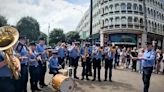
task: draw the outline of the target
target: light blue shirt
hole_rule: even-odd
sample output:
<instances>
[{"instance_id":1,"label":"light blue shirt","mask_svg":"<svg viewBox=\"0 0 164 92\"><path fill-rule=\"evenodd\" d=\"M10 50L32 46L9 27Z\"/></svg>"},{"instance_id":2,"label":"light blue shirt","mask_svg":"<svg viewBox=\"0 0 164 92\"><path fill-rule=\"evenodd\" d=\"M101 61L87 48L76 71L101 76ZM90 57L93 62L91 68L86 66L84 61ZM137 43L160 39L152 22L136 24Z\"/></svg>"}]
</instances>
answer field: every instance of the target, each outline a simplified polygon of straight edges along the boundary
<instances>
[{"instance_id":1,"label":"light blue shirt","mask_svg":"<svg viewBox=\"0 0 164 92\"><path fill-rule=\"evenodd\" d=\"M60 68L59 67L59 65L58 58L52 56L51 58L50 56L49 64L49 68L56 69Z\"/></svg>"},{"instance_id":2,"label":"light blue shirt","mask_svg":"<svg viewBox=\"0 0 164 92\"><path fill-rule=\"evenodd\" d=\"M33 66L37 67L39 65L37 59L36 61L37 55L38 55L36 51L35 50L32 54L32 55L29 56L29 60L30 64L28 65Z\"/></svg>"},{"instance_id":3,"label":"light blue shirt","mask_svg":"<svg viewBox=\"0 0 164 92\"><path fill-rule=\"evenodd\" d=\"M6 65L1 68L0 69L0 77L12 77L12 73L10 69L9 69L7 65ZM0 51L0 61L1 63L4 59L4 56Z\"/></svg>"},{"instance_id":4,"label":"light blue shirt","mask_svg":"<svg viewBox=\"0 0 164 92\"><path fill-rule=\"evenodd\" d=\"M41 58L44 59L42 60L47 59L47 57L46 53L43 53L46 47L45 45L37 44L36 49L37 53L41 55Z\"/></svg>"},{"instance_id":5,"label":"light blue shirt","mask_svg":"<svg viewBox=\"0 0 164 92\"><path fill-rule=\"evenodd\" d=\"M20 54L19 52L20 56L22 56L27 57L28 55L28 51L26 47L24 45L20 52ZM23 59L23 61L21 61L21 64L23 64L27 65L28 63L28 59Z\"/></svg>"},{"instance_id":6,"label":"light blue shirt","mask_svg":"<svg viewBox=\"0 0 164 92\"><path fill-rule=\"evenodd\" d=\"M101 53L97 50L99 50L99 47L95 47L94 49L94 53L97 53L92 57L98 59L102 59L102 53Z\"/></svg>"},{"instance_id":7,"label":"light blue shirt","mask_svg":"<svg viewBox=\"0 0 164 92\"><path fill-rule=\"evenodd\" d=\"M154 50L149 50L151 51L145 51L143 56L144 60L142 60L142 66L145 67L153 67L155 63L155 55L156 57L155 52Z\"/></svg>"},{"instance_id":8,"label":"light blue shirt","mask_svg":"<svg viewBox=\"0 0 164 92\"><path fill-rule=\"evenodd\" d=\"M60 48L59 47L58 54L60 58L64 58L65 56L65 48Z\"/></svg>"},{"instance_id":9,"label":"light blue shirt","mask_svg":"<svg viewBox=\"0 0 164 92\"><path fill-rule=\"evenodd\" d=\"M75 58L77 58L79 55L79 51L78 53L77 49L73 48L74 49L70 50L70 57Z\"/></svg>"}]
</instances>

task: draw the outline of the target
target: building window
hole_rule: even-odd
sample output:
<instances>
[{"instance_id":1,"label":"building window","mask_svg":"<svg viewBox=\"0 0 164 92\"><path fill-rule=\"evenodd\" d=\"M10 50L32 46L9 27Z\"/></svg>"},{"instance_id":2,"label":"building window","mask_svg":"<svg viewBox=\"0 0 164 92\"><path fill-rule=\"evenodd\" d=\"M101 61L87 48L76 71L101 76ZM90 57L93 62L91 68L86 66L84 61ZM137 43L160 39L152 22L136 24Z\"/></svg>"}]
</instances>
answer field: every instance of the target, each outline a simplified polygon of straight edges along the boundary
<instances>
[{"instance_id":1,"label":"building window","mask_svg":"<svg viewBox=\"0 0 164 92\"><path fill-rule=\"evenodd\" d=\"M121 23L124 24L126 24L127 23L126 18L127 17L122 17L121 19Z\"/></svg>"},{"instance_id":2,"label":"building window","mask_svg":"<svg viewBox=\"0 0 164 92\"><path fill-rule=\"evenodd\" d=\"M115 18L115 23L118 24L120 24L120 18L118 17Z\"/></svg>"},{"instance_id":3,"label":"building window","mask_svg":"<svg viewBox=\"0 0 164 92\"><path fill-rule=\"evenodd\" d=\"M113 11L113 5L110 5L109 8L109 12L112 13Z\"/></svg>"},{"instance_id":4,"label":"building window","mask_svg":"<svg viewBox=\"0 0 164 92\"><path fill-rule=\"evenodd\" d=\"M120 10L119 4L115 4L115 10L118 11Z\"/></svg>"},{"instance_id":5,"label":"building window","mask_svg":"<svg viewBox=\"0 0 164 92\"><path fill-rule=\"evenodd\" d=\"M121 3L121 10L126 10L126 4L125 3Z\"/></svg>"},{"instance_id":6,"label":"building window","mask_svg":"<svg viewBox=\"0 0 164 92\"><path fill-rule=\"evenodd\" d=\"M138 7L136 3L135 5L134 3L133 8L134 11L138 11Z\"/></svg>"},{"instance_id":7,"label":"building window","mask_svg":"<svg viewBox=\"0 0 164 92\"><path fill-rule=\"evenodd\" d=\"M132 23L132 17L128 17L128 23Z\"/></svg>"},{"instance_id":8,"label":"building window","mask_svg":"<svg viewBox=\"0 0 164 92\"><path fill-rule=\"evenodd\" d=\"M136 16L134 19L134 23L138 23L138 18Z\"/></svg>"},{"instance_id":9,"label":"building window","mask_svg":"<svg viewBox=\"0 0 164 92\"><path fill-rule=\"evenodd\" d=\"M112 28L113 26L113 18L110 18L109 23L109 27Z\"/></svg>"},{"instance_id":10,"label":"building window","mask_svg":"<svg viewBox=\"0 0 164 92\"><path fill-rule=\"evenodd\" d=\"M143 10L142 5L139 5L139 11L142 12L143 12Z\"/></svg>"},{"instance_id":11,"label":"building window","mask_svg":"<svg viewBox=\"0 0 164 92\"><path fill-rule=\"evenodd\" d=\"M105 13L107 13L109 9L108 6L105 6Z\"/></svg>"},{"instance_id":12,"label":"building window","mask_svg":"<svg viewBox=\"0 0 164 92\"><path fill-rule=\"evenodd\" d=\"M131 3L128 3L127 5L127 9L130 10L132 9L132 7Z\"/></svg>"}]
</instances>

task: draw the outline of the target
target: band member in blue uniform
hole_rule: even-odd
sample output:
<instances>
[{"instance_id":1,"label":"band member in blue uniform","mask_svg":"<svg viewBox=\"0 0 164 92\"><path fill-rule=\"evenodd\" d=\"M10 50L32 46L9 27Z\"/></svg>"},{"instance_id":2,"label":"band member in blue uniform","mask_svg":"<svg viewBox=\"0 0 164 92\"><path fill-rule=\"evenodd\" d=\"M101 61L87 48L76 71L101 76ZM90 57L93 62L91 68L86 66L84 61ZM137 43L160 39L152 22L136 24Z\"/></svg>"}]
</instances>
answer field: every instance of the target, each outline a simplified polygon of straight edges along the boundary
<instances>
[{"instance_id":1,"label":"band member in blue uniform","mask_svg":"<svg viewBox=\"0 0 164 92\"><path fill-rule=\"evenodd\" d=\"M40 72L39 69L39 64L37 58L39 58L39 56L37 52L36 51L36 46L35 42L31 42L30 44L29 59L29 65L30 79L31 88L32 92L39 91L41 91L41 89L39 89L37 85L39 80L39 75L40 77L39 72Z\"/></svg>"},{"instance_id":2,"label":"band member in blue uniform","mask_svg":"<svg viewBox=\"0 0 164 92\"><path fill-rule=\"evenodd\" d=\"M112 74L113 62L115 55L115 47L110 45L109 43L109 46L105 47L104 54L105 52L105 80L103 81L107 81L108 69L109 71L109 81L112 82L112 78L111 80L112 76Z\"/></svg>"},{"instance_id":3,"label":"band member in blue uniform","mask_svg":"<svg viewBox=\"0 0 164 92\"><path fill-rule=\"evenodd\" d=\"M63 70L65 67L65 61L64 61L66 53L65 43L62 43L59 49L58 50L58 56L59 64L62 65Z\"/></svg>"},{"instance_id":4,"label":"band member in blue uniform","mask_svg":"<svg viewBox=\"0 0 164 92\"><path fill-rule=\"evenodd\" d=\"M13 75L11 71L6 64L6 62L4 60L4 54L1 50L0 53L0 92L15 92L14 82Z\"/></svg>"},{"instance_id":5,"label":"band member in blue uniform","mask_svg":"<svg viewBox=\"0 0 164 92\"><path fill-rule=\"evenodd\" d=\"M142 92L148 92L150 84L150 80L153 69L153 67L155 64L155 55L156 57L154 49L151 42L147 42L147 50L144 52L143 56L144 57L138 58L142 60L143 72L143 76L142 80L143 78L144 87L144 91Z\"/></svg>"},{"instance_id":6,"label":"band member in blue uniform","mask_svg":"<svg viewBox=\"0 0 164 92\"><path fill-rule=\"evenodd\" d=\"M44 49L46 49L45 40L42 36L39 40L39 44L37 44L36 48L37 54L38 52L41 57L41 60L39 60L39 64L40 74L40 78L39 83L41 88L45 87L43 86L47 86L45 83L45 74L47 69L46 64L47 66L46 61L48 57L46 54L46 50Z\"/></svg>"},{"instance_id":7,"label":"band member in blue uniform","mask_svg":"<svg viewBox=\"0 0 164 92\"><path fill-rule=\"evenodd\" d=\"M80 51L78 46L78 42L74 42L71 50L70 51L71 66L74 67L74 77L75 79L79 79L76 74L78 65L79 57Z\"/></svg>"},{"instance_id":8,"label":"band member in blue uniform","mask_svg":"<svg viewBox=\"0 0 164 92\"><path fill-rule=\"evenodd\" d=\"M88 76L92 76L92 61L91 63L92 55L92 46L90 42L86 42L89 44L87 44L89 57L88 58L88 63L89 61L88 66Z\"/></svg>"},{"instance_id":9,"label":"band member in blue uniform","mask_svg":"<svg viewBox=\"0 0 164 92\"><path fill-rule=\"evenodd\" d=\"M52 52L52 56L51 56L49 61L49 65L48 65L50 70L50 74L53 74L54 76L60 72L58 71L61 67L60 63L59 65L58 56L58 51L57 50L53 50Z\"/></svg>"},{"instance_id":10,"label":"band member in blue uniform","mask_svg":"<svg viewBox=\"0 0 164 92\"><path fill-rule=\"evenodd\" d=\"M86 76L86 79L89 80L88 76L88 72L89 68L88 70L89 66L89 62L90 64L89 57L89 52L88 43L86 42L85 41L84 45L80 50L80 52L82 64L83 69L82 70L82 79L80 80L84 80L84 76Z\"/></svg>"},{"instance_id":11,"label":"band member in blue uniform","mask_svg":"<svg viewBox=\"0 0 164 92\"><path fill-rule=\"evenodd\" d=\"M98 68L98 81L101 82L100 74L101 66L102 55L103 51L100 47L100 43L98 42L96 42L96 47L94 48L93 55L93 61L92 59L94 72L93 80L91 81L95 81L96 79L96 74Z\"/></svg>"},{"instance_id":12,"label":"band member in blue uniform","mask_svg":"<svg viewBox=\"0 0 164 92\"><path fill-rule=\"evenodd\" d=\"M21 63L21 69L20 76L21 74L20 79L20 81L19 79L20 83L19 88L20 88L20 92L27 92L27 88L28 76L28 49L26 45L26 37L25 36L21 36L20 35L19 40L16 46L15 51L19 56L19 59Z\"/></svg>"}]
</instances>

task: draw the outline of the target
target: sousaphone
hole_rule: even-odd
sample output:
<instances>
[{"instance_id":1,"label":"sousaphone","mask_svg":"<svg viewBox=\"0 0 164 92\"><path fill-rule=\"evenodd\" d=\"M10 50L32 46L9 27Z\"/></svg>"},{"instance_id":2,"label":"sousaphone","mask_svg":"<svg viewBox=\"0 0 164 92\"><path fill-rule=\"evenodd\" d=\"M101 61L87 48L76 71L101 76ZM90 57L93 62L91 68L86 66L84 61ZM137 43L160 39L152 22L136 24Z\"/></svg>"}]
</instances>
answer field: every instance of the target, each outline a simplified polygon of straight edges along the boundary
<instances>
[{"instance_id":1,"label":"sousaphone","mask_svg":"<svg viewBox=\"0 0 164 92\"><path fill-rule=\"evenodd\" d=\"M14 57L13 51L13 47L16 43L17 42L19 37L19 33L18 33L17 29L14 28L10 26L2 26L4 27L0 27L0 51L3 51L4 53L4 57L5 55L4 59L6 63L11 70L15 79L18 79L19 77L20 64L19 59Z\"/></svg>"}]
</instances>

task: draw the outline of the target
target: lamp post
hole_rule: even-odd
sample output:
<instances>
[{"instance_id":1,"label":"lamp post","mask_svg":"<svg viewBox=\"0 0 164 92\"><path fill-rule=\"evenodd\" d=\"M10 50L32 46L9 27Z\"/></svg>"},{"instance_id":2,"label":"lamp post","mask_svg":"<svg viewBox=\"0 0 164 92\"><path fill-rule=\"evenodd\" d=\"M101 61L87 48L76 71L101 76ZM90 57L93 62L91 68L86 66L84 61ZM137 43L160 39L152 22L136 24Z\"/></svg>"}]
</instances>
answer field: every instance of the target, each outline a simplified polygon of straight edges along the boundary
<instances>
[{"instance_id":1,"label":"lamp post","mask_svg":"<svg viewBox=\"0 0 164 92\"><path fill-rule=\"evenodd\" d=\"M50 32L50 24L48 24L48 32L47 43L48 47L49 46L50 34L49 30Z\"/></svg>"},{"instance_id":2,"label":"lamp post","mask_svg":"<svg viewBox=\"0 0 164 92\"><path fill-rule=\"evenodd\" d=\"M92 8L93 2L93 0L90 0L90 35L89 39L91 43L92 46L92 23L93 21L92 20L93 16L92 18L93 12Z\"/></svg>"}]
</instances>

